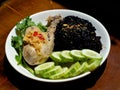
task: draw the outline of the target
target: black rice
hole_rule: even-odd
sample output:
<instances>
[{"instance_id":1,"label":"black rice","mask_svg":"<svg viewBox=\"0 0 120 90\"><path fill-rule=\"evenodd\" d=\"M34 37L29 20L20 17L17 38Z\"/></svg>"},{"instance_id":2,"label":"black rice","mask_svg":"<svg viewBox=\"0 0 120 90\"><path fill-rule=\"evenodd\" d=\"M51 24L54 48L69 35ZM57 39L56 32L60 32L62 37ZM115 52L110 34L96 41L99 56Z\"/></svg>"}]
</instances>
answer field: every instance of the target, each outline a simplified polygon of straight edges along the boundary
<instances>
[{"instance_id":1,"label":"black rice","mask_svg":"<svg viewBox=\"0 0 120 90\"><path fill-rule=\"evenodd\" d=\"M72 16L67 16L60 21L57 25L55 33L55 45L54 49L55 51L64 50L68 50L77 49L82 50L80 49L88 48L94 50L98 52L100 52L101 48L102 50L102 45L101 40L100 42L101 37L96 35L96 29L92 24L92 23L87 20L81 18L76 16L74 16L70 15Z\"/></svg>"}]
</instances>

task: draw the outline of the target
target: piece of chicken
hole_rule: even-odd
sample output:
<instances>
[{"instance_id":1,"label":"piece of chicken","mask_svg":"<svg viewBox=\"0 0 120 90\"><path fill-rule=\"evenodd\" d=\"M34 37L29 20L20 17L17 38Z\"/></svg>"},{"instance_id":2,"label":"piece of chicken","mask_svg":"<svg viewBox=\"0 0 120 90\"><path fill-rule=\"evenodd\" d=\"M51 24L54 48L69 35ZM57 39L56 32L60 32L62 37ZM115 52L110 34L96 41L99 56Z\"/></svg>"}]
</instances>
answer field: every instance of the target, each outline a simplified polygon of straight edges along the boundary
<instances>
[{"instance_id":1,"label":"piece of chicken","mask_svg":"<svg viewBox=\"0 0 120 90\"><path fill-rule=\"evenodd\" d=\"M47 60L48 60L49 57L53 50L54 46L54 31L55 33L57 22L58 24L61 19L62 19L60 15L55 15L57 16L50 17L52 16L48 17L47 22L48 20L48 26L47 24L48 29L47 32L42 32L37 26L33 26L26 29L25 35L23 39L27 44L26 43L23 47L23 56L26 62L30 65L37 65L43 63Z\"/></svg>"}]
</instances>

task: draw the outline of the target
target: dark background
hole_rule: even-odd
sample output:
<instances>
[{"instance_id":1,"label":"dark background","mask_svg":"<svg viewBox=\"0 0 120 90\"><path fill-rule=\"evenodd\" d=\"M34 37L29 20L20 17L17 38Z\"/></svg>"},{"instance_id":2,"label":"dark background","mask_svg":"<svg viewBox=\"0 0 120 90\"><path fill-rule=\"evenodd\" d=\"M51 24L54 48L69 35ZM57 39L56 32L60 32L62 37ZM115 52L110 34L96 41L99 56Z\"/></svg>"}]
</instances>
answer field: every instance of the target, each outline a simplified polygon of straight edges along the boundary
<instances>
[{"instance_id":1,"label":"dark background","mask_svg":"<svg viewBox=\"0 0 120 90\"><path fill-rule=\"evenodd\" d=\"M118 38L120 39L120 34L119 36L120 30L120 4L118 0L52 0L59 3L60 3L66 7L70 9L77 10L88 14L94 17L98 20L105 26L108 31L109 34L113 35Z\"/></svg>"}]
</instances>

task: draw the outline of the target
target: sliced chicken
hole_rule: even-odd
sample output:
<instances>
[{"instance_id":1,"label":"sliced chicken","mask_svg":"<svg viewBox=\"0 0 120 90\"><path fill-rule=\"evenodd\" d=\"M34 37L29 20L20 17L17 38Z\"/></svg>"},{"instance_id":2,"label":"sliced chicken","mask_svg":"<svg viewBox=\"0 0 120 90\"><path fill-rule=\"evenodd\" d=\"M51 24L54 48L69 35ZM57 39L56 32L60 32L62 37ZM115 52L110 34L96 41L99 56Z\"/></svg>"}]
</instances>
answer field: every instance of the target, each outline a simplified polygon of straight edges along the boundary
<instances>
[{"instance_id":1,"label":"sliced chicken","mask_svg":"<svg viewBox=\"0 0 120 90\"><path fill-rule=\"evenodd\" d=\"M37 65L43 63L47 60L48 60L49 57L53 50L54 46L54 31L55 33L57 22L58 24L61 19L62 19L60 15L58 15L51 17L52 16L48 17L48 20L47 18L48 23L47 25L48 29L47 32L42 32L37 26L33 26L26 29L25 35L23 39L26 44L23 47L23 56L26 62L30 65Z\"/></svg>"}]
</instances>

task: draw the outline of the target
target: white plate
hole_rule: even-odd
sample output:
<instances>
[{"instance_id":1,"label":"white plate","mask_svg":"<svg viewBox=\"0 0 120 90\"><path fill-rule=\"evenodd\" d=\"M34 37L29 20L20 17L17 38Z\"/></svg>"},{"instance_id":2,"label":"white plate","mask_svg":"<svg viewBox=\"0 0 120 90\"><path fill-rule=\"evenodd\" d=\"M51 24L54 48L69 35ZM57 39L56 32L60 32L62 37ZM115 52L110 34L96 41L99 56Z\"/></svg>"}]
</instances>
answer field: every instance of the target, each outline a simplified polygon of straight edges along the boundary
<instances>
[{"instance_id":1,"label":"white plate","mask_svg":"<svg viewBox=\"0 0 120 90\"><path fill-rule=\"evenodd\" d=\"M65 9L56 9L52 10L48 10L40 12L37 13L30 16L35 23L42 22L44 24L48 23L46 22L46 18L51 15L53 16L56 15L60 14L63 17L70 15L73 15L78 16L89 21L93 24L94 27L95 25L97 35L100 36L101 36L101 40L103 48L100 53L101 53L101 54L103 57L101 64L102 65L105 61L110 51L110 45L111 47L110 39L109 35L105 27L97 20L93 17L87 14L77 11ZM81 75L74 77L65 79L57 80L51 80L47 79L39 78L33 75L24 68L24 67L17 65L17 63L15 59L15 55L17 54L15 50L11 45L11 37L17 34L15 34L15 28L17 27L13 27L13 28L10 32L6 40L5 49L6 55L9 62L14 69L23 75L27 77L38 81L49 82L64 82L73 80L84 77L89 74L91 73L89 72L87 72Z\"/></svg>"}]
</instances>

